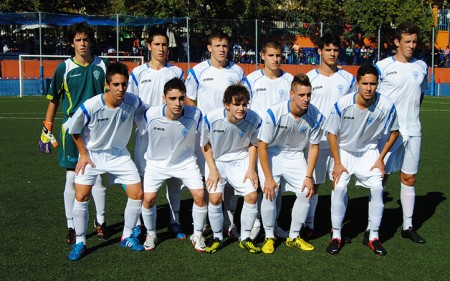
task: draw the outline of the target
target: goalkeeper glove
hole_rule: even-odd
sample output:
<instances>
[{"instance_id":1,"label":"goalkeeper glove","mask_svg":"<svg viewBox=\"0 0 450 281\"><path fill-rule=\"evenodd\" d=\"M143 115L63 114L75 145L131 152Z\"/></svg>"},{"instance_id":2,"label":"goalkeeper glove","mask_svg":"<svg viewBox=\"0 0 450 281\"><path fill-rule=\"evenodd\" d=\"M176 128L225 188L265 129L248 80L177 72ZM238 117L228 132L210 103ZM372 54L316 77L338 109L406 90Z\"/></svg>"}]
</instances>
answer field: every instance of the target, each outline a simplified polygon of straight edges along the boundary
<instances>
[{"instance_id":1,"label":"goalkeeper glove","mask_svg":"<svg viewBox=\"0 0 450 281\"><path fill-rule=\"evenodd\" d=\"M40 149L42 153L49 154L51 153L51 148L50 143L54 148L58 147L58 144L55 137L54 137L52 133L52 129L53 123L51 122L44 121L41 136L41 138L38 144L38 146Z\"/></svg>"}]
</instances>

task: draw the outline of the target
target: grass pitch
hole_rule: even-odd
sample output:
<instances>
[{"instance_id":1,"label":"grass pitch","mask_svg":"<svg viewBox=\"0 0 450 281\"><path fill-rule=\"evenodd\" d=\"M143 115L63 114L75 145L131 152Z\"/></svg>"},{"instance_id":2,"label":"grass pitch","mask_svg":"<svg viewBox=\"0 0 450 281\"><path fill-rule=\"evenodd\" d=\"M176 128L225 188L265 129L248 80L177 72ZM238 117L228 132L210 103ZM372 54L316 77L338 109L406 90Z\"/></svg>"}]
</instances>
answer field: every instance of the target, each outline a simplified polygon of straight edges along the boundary
<instances>
[{"instance_id":1,"label":"grass pitch","mask_svg":"<svg viewBox=\"0 0 450 281\"><path fill-rule=\"evenodd\" d=\"M57 154L43 155L38 151L37 145L45 112L48 104L44 97L0 97L0 144L1 170L0 185L0 280L181 280L362 280L448 280L450 273L448 264L450 250L448 218L450 213L448 183L450 136L450 98L425 97L421 112L423 138L421 160L416 188L417 193L414 224L427 243L420 246L400 237L402 215L399 200L399 174L391 175L385 194L385 208L381 230L381 239L388 252L387 256L377 257L361 241L367 221L367 190L349 185L350 198L345 227L354 242L345 246L337 256L330 256L324 251L329 242L330 216L330 183L321 187L316 219L318 237L310 242L317 247L312 253L286 247L280 239L274 255L253 255L239 248L235 241L226 241L223 249L212 255L195 253L188 239L179 241L167 234L168 209L161 189L158 204L158 227L160 242L154 251L137 253L121 248L118 243L123 225L123 211L127 200L121 186L108 187L106 220L113 235L108 242L96 240L92 221L95 216L94 204L91 199L88 235L88 253L82 260L75 262L66 261L70 248L65 242L66 227L63 203L65 171L57 166ZM181 221L186 233L192 233L191 218L192 201L188 192L183 190ZM289 229L290 211L294 198L292 194L284 194L280 224L285 229ZM60 124L62 115L58 112L55 128Z\"/></svg>"}]
</instances>

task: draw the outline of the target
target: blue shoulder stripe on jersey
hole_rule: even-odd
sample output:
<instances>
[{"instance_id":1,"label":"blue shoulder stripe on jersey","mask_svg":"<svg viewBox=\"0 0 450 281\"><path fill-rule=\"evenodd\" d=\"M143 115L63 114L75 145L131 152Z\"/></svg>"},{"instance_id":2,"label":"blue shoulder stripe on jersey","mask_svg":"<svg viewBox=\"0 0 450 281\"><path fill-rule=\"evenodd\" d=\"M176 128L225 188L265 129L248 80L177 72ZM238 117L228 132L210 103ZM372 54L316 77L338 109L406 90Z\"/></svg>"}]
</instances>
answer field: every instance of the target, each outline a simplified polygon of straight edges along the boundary
<instances>
[{"instance_id":1,"label":"blue shoulder stripe on jersey","mask_svg":"<svg viewBox=\"0 0 450 281\"><path fill-rule=\"evenodd\" d=\"M139 102L137 107L136 108L135 113L134 111L134 116L136 116L136 114L138 110L136 110L140 108L142 104L142 100L138 97L137 96L138 102Z\"/></svg>"},{"instance_id":2,"label":"blue shoulder stripe on jersey","mask_svg":"<svg viewBox=\"0 0 450 281\"><path fill-rule=\"evenodd\" d=\"M179 79L183 79L184 75L184 71L182 70L181 74L179 78Z\"/></svg>"},{"instance_id":3,"label":"blue shoulder stripe on jersey","mask_svg":"<svg viewBox=\"0 0 450 281\"><path fill-rule=\"evenodd\" d=\"M287 103L287 107L288 113L292 112L290 110L290 101L291 103L290 99Z\"/></svg>"},{"instance_id":4,"label":"blue shoulder stripe on jersey","mask_svg":"<svg viewBox=\"0 0 450 281\"><path fill-rule=\"evenodd\" d=\"M149 109L147 109L144 114L145 123L148 124L147 113Z\"/></svg>"},{"instance_id":5,"label":"blue shoulder stripe on jersey","mask_svg":"<svg viewBox=\"0 0 450 281\"><path fill-rule=\"evenodd\" d=\"M262 119L260 119L260 121L257 126L257 130L258 128L259 130L262 125Z\"/></svg>"},{"instance_id":6,"label":"blue shoulder stripe on jersey","mask_svg":"<svg viewBox=\"0 0 450 281\"><path fill-rule=\"evenodd\" d=\"M319 121L318 119L316 123L312 129L314 130L318 128L318 126L319 128L322 121L323 121L324 117L321 113L320 116Z\"/></svg>"},{"instance_id":7,"label":"blue shoulder stripe on jersey","mask_svg":"<svg viewBox=\"0 0 450 281\"><path fill-rule=\"evenodd\" d=\"M224 107L223 112L223 117L226 118L226 110Z\"/></svg>"},{"instance_id":8,"label":"blue shoulder stripe on jersey","mask_svg":"<svg viewBox=\"0 0 450 281\"><path fill-rule=\"evenodd\" d=\"M191 69L190 68L189 73L193 75L192 76L196 82L197 84L197 88L199 84L199 83L198 79L193 69Z\"/></svg>"},{"instance_id":9,"label":"blue shoulder stripe on jersey","mask_svg":"<svg viewBox=\"0 0 450 281\"><path fill-rule=\"evenodd\" d=\"M196 129L196 131L198 131L200 124L203 118L203 115L200 111L200 117L197 124Z\"/></svg>"},{"instance_id":10,"label":"blue shoulder stripe on jersey","mask_svg":"<svg viewBox=\"0 0 450 281\"><path fill-rule=\"evenodd\" d=\"M162 113L161 111L163 118L165 115L165 110L166 104L164 104L164 106L162 108Z\"/></svg>"},{"instance_id":11,"label":"blue shoulder stripe on jersey","mask_svg":"<svg viewBox=\"0 0 450 281\"><path fill-rule=\"evenodd\" d=\"M356 104L356 96L358 92L357 92L353 95L353 99L351 100L353 100L353 104Z\"/></svg>"},{"instance_id":12,"label":"blue shoulder stripe on jersey","mask_svg":"<svg viewBox=\"0 0 450 281\"><path fill-rule=\"evenodd\" d=\"M341 116L341 111L339 109L337 101L334 105L334 106L336 110L336 112L339 116L340 118Z\"/></svg>"},{"instance_id":13,"label":"blue shoulder stripe on jersey","mask_svg":"<svg viewBox=\"0 0 450 281\"><path fill-rule=\"evenodd\" d=\"M207 62L209 66L211 66L210 59L208 59Z\"/></svg>"},{"instance_id":14,"label":"blue shoulder stripe on jersey","mask_svg":"<svg viewBox=\"0 0 450 281\"><path fill-rule=\"evenodd\" d=\"M387 118L386 119L385 123L383 128L386 129L388 123L391 119L392 117L393 119L393 115L395 111L395 105L392 105L392 106Z\"/></svg>"},{"instance_id":15,"label":"blue shoulder stripe on jersey","mask_svg":"<svg viewBox=\"0 0 450 281\"><path fill-rule=\"evenodd\" d=\"M356 79L352 74L352 78L351 85L349 86L353 86L355 84L356 80Z\"/></svg>"},{"instance_id":16,"label":"blue shoulder stripe on jersey","mask_svg":"<svg viewBox=\"0 0 450 281\"><path fill-rule=\"evenodd\" d=\"M86 124L90 123L91 118L86 108L85 107L83 103L81 106L81 109L87 118L87 122Z\"/></svg>"},{"instance_id":17,"label":"blue shoulder stripe on jersey","mask_svg":"<svg viewBox=\"0 0 450 281\"><path fill-rule=\"evenodd\" d=\"M275 126L276 126L276 122L275 117L273 111L269 108L267 111L267 112L271 118L274 125Z\"/></svg>"},{"instance_id":18,"label":"blue shoulder stripe on jersey","mask_svg":"<svg viewBox=\"0 0 450 281\"><path fill-rule=\"evenodd\" d=\"M101 101L103 106L105 106L104 97L103 93L102 95L101 93Z\"/></svg>"},{"instance_id":19,"label":"blue shoulder stripe on jersey","mask_svg":"<svg viewBox=\"0 0 450 281\"><path fill-rule=\"evenodd\" d=\"M137 87L139 85L136 77L132 71L131 75L132 79L134 82Z\"/></svg>"},{"instance_id":20,"label":"blue shoulder stripe on jersey","mask_svg":"<svg viewBox=\"0 0 450 281\"><path fill-rule=\"evenodd\" d=\"M379 75L379 80L383 80L381 76L382 74L380 68L379 69L378 65L375 64L374 66L377 70Z\"/></svg>"},{"instance_id":21,"label":"blue shoulder stripe on jersey","mask_svg":"<svg viewBox=\"0 0 450 281\"><path fill-rule=\"evenodd\" d=\"M208 130L210 130L210 125L209 121L207 117L207 115L204 116L204 121L207 125L208 126Z\"/></svg>"}]
</instances>

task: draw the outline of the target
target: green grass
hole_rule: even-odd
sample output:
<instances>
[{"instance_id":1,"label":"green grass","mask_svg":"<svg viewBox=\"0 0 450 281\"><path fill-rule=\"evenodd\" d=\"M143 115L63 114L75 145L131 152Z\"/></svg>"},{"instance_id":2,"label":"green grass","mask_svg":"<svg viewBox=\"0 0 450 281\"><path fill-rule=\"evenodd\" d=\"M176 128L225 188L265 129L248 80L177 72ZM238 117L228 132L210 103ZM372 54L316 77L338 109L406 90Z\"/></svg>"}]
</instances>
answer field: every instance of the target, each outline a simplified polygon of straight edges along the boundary
<instances>
[{"instance_id":1,"label":"green grass","mask_svg":"<svg viewBox=\"0 0 450 281\"><path fill-rule=\"evenodd\" d=\"M0 102L0 155L1 159L0 198L0 280L155 280L326 280L448 280L450 275L449 262L450 251L448 218L450 214L450 205L448 201L450 132L450 98L425 97L421 114L423 138L421 161L417 183L417 194L414 224L428 241L425 245L418 245L401 238L401 208L399 204L399 183L398 174L391 175L385 195L385 209L380 237L389 254L384 257L377 257L366 247L361 244L367 216L367 190L350 185L349 192L350 197L346 227L354 242L345 246L338 256L330 256L324 251L329 241L330 215L330 184L322 185L316 219L319 237L311 242L317 247L312 253L288 248L281 242L273 255L252 255L239 248L236 242L225 242L226 246L214 255L195 253L188 240L178 241L167 235L165 227L168 219L167 206L162 195L158 202L158 230L163 241L153 251L136 253L121 248L118 243L123 225L123 210L127 200L120 185L108 188L107 209L107 222L114 234L108 242L101 242L95 238L91 224L95 208L91 201L88 235L88 254L82 260L75 262L66 261L70 248L64 241L66 228L63 201L65 171L58 167L56 154L43 155L38 151L37 144L47 105L45 97L1 97ZM192 201L189 194L184 190L182 205L182 223L187 232L191 232L191 211ZM289 224L293 195L284 195L284 204L280 224L287 230Z\"/></svg>"}]
</instances>

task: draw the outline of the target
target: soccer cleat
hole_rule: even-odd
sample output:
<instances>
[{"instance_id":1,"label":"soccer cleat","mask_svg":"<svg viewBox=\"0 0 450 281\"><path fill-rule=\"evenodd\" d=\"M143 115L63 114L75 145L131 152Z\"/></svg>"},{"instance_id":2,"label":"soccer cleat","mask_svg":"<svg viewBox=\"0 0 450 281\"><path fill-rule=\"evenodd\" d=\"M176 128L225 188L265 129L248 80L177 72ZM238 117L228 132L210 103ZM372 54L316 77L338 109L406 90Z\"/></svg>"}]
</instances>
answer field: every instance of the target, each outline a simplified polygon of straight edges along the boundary
<instances>
[{"instance_id":1,"label":"soccer cleat","mask_svg":"<svg viewBox=\"0 0 450 281\"><path fill-rule=\"evenodd\" d=\"M212 230L209 224L208 223L204 223L206 224L203 226L202 232L202 236L206 237L207 236L212 232Z\"/></svg>"},{"instance_id":2,"label":"soccer cleat","mask_svg":"<svg viewBox=\"0 0 450 281\"><path fill-rule=\"evenodd\" d=\"M80 242L78 243L73 245L71 251L68 256L68 260L73 261L75 261L81 259L84 255L86 250L86 246L82 243L84 242Z\"/></svg>"},{"instance_id":3,"label":"soccer cleat","mask_svg":"<svg viewBox=\"0 0 450 281\"><path fill-rule=\"evenodd\" d=\"M410 227L406 230L402 230L401 232L401 236L404 238L410 239L412 241L416 243L424 243L426 242L424 238L423 238L415 231L413 227Z\"/></svg>"},{"instance_id":4,"label":"soccer cleat","mask_svg":"<svg viewBox=\"0 0 450 281\"><path fill-rule=\"evenodd\" d=\"M181 225L178 223L172 223L168 225L168 230L179 240L184 240L186 238L186 234L182 231Z\"/></svg>"},{"instance_id":5,"label":"soccer cleat","mask_svg":"<svg viewBox=\"0 0 450 281\"><path fill-rule=\"evenodd\" d=\"M370 249L372 249L375 254L379 256L383 256L387 254L387 252L383 247L377 238L373 238L375 239L369 241L368 245Z\"/></svg>"},{"instance_id":6,"label":"soccer cleat","mask_svg":"<svg viewBox=\"0 0 450 281\"><path fill-rule=\"evenodd\" d=\"M131 236L124 239L120 242L120 244L122 247L131 249L133 251L143 251L145 250L144 246L139 243L138 239L132 236Z\"/></svg>"},{"instance_id":7,"label":"soccer cleat","mask_svg":"<svg viewBox=\"0 0 450 281\"><path fill-rule=\"evenodd\" d=\"M314 238L315 232L314 234L314 230L308 227L304 227L301 229L300 236L303 240L308 241Z\"/></svg>"},{"instance_id":8,"label":"soccer cleat","mask_svg":"<svg viewBox=\"0 0 450 281\"><path fill-rule=\"evenodd\" d=\"M287 232L277 225L274 229L274 233L276 237L284 239L287 239L289 236L288 232Z\"/></svg>"},{"instance_id":9,"label":"soccer cleat","mask_svg":"<svg viewBox=\"0 0 450 281\"><path fill-rule=\"evenodd\" d=\"M193 233L190 237L191 242L194 247L194 250L198 252L204 252L206 247L205 242L205 238L202 236L198 236L194 234Z\"/></svg>"},{"instance_id":10,"label":"soccer cleat","mask_svg":"<svg viewBox=\"0 0 450 281\"><path fill-rule=\"evenodd\" d=\"M76 240L76 233L74 229L72 228L68 228L66 237L68 245L69 244L74 244Z\"/></svg>"},{"instance_id":11,"label":"soccer cleat","mask_svg":"<svg viewBox=\"0 0 450 281\"><path fill-rule=\"evenodd\" d=\"M367 246L369 245L369 241L370 231L368 230L367 229L364 233L363 239L362 242L363 245Z\"/></svg>"},{"instance_id":12,"label":"soccer cleat","mask_svg":"<svg viewBox=\"0 0 450 281\"><path fill-rule=\"evenodd\" d=\"M139 241L139 238L141 234L141 225L137 225L133 228L132 233L133 237L137 238Z\"/></svg>"},{"instance_id":13,"label":"soccer cleat","mask_svg":"<svg viewBox=\"0 0 450 281\"><path fill-rule=\"evenodd\" d=\"M275 247L275 238L266 238L264 242L263 247L261 249L262 253L266 254L270 254L274 253Z\"/></svg>"},{"instance_id":14,"label":"soccer cleat","mask_svg":"<svg viewBox=\"0 0 450 281\"><path fill-rule=\"evenodd\" d=\"M258 218L253 225L252 229L250 233L250 238L253 240L255 240L258 236L260 232L261 228L261 224Z\"/></svg>"},{"instance_id":15,"label":"soccer cleat","mask_svg":"<svg viewBox=\"0 0 450 281\"><path fill-rule=\"evenodd\" d=\"M235 225L231 225L228 229L227 233L230 238L233 239L237 239L235 240L239 239L240 236L237 229Z\"/></svg>"},{"instance_id":16,"label":"soccer cleat","mask_svg":"<svg viewBox=\"0 0 450 281\"><path fill-rule=\"evenodd\" d=\"M330 242L330 243L326 249L327 252L332 255L337 255L339 252L341 248L341 240L337 238L333 238Z\"/></svg>"},{"instance_id":17,"label":"soccer cleat","mask_svg":"<svg viewBox=\"0 0 450 281\"><path fill-rule=\"evenodd\" d=\"M352 242L351 237L347 235L343 232L340 232L342 233L341 237L342 235L342 240L343 240L345 244L350 244ZM330 229L330 235L332 238L333 234L333 229Z\"/></svg>"},{"instance_id":18,"label":"soccer cleat","mask_svg":"<svg viewBox=\"0 0 450 281\"><path fill-rule=\"evenodd\" d=\"M153 235L147 234L146 239L143 246L146 251L148 251L152 250L156 247L157 239L156 235Z\"/></svg>"},{"instance_id":19,"label":"soccer cleat","mask_svg":"<svg viewBox=\"0 0 450 281\"><path fill-rule=\"evenodd\" d=\"M94 226L96 230L97 234L97 238L101 240L108 240L108 234L106 224L107 223L99 224L96 219L94 222Z\"/></svg>"},{"instance_id":20,"label":"soccer cleat","mask_svg":"<svg viewBox=\"0 0 450 281\"><path fill-rule=\"evenodd\" d=\"M251 253L260 253L262 248L255 246L254 241L249 238L247 238L247 239L239 241L239 246L244 249L245 249Z\"/></svg>"},{"instance_id":21,"label":"soccer cleat","mask_svg":"<svg viewBox=\"0 0 450 281\"><path fill-rule=\"evenodd\" d=\"M297 238L293 239L292 239L288 237L286 240L286 245L289 247L298 248L304 251L311 251L315 249L315 247L302 239L299 235Z\"/></svg>"},{"instance_id":22,"label":"soccer cleat","mask_svg":"<svg viewBox=\"0 0 450 281\"><path fill-rule=\"evenodd\" d=\"M217 252L221 247L222 249L223 244L222 240L216 237L210 243L205 249L206 254L207 253L212 253L210 254Z\"/></svg>"}]
</instances>

